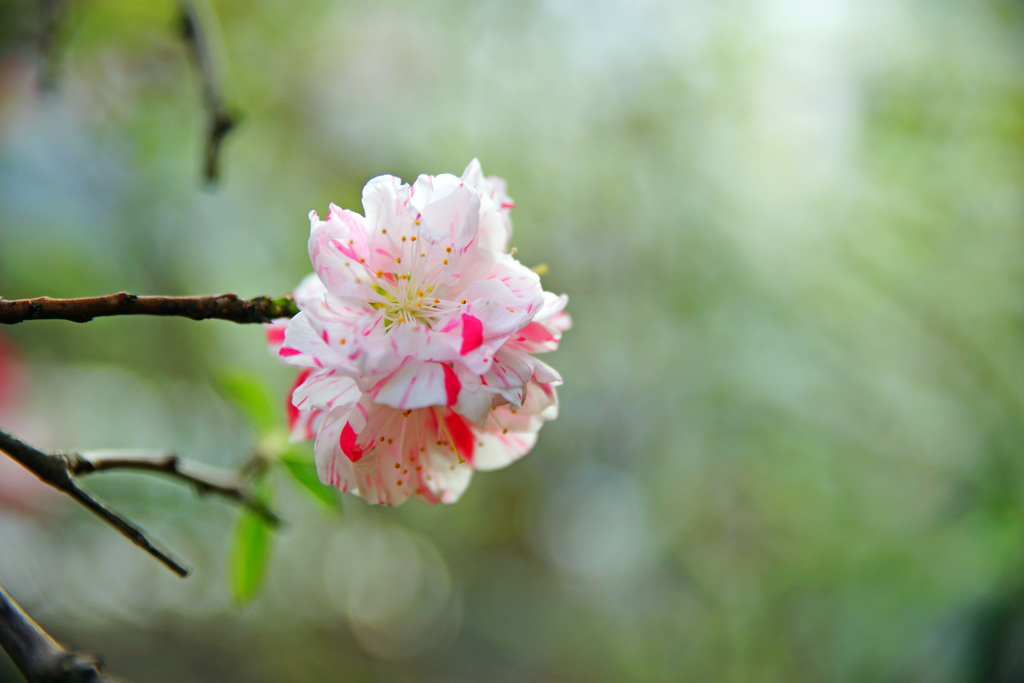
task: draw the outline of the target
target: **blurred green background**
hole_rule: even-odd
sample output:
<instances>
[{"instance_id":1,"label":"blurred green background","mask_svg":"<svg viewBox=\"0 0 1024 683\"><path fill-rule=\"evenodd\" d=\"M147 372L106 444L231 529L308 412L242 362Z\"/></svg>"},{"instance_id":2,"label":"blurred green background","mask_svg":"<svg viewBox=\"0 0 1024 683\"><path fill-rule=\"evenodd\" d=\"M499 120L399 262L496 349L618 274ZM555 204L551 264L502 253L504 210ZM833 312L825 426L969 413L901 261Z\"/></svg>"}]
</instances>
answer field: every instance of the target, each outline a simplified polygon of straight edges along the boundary
<instances>
[{"instance_id":1,"label":"blurred green background","mask_svg":"<svg viewBox=\"0 0 1024 683\"><path fill-rule=\"evenodd\" d=\"M196 77L177 32L174 2L71 2L56 37L53 90L39 89L38 2L1 0L0 15L0 295L7 298L111 293L280 295L308 273L308 210L358 207L361 186L375 174L460 173L472 157L509 182L519 259L550 266L545 288L569 294L574 326L550 361L564 374L561 417L544 428L534 453L508 469L478 476L457 506L380 508L346 497L341 514L318 505L284 477L275 482L274 503L290 524L276 536L264 591L244 609L232 604L228 564L237 509L166 482L126 474L95 478L87 486L192 561L196 573L183 582L78 508L36 490L10 467L0 470L0 581L50 632L72 646L101 653L112 672L139 681L983 681L1024 679L1024 3L1008 0L750 0L304 3L226 0L200 4L227 104L245 115L224 146L221 184L205 189L200 176L204 119ZM169 447L191 458L231 467L247 460L258 438L214 381L225 370L261 376L282 407L293 373L268 354L257 326L139 318L34 322L0 330L9 368L1 425L48 448ZM4 661L0 680L18 680Z\"/></svg>"}]
</instances>

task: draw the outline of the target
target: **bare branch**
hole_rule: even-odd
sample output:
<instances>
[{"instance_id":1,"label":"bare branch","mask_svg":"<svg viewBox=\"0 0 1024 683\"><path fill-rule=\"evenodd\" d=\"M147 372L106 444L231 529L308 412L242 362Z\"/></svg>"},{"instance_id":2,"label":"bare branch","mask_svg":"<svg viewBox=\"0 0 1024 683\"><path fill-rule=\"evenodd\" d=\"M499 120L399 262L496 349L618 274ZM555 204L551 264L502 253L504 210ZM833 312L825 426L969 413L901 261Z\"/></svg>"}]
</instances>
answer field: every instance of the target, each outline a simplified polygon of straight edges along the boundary
<instances>
[{"instance_id":1,"label":"bare branch","mask_svg":"<svg viewBox=\"0 0 1024 683\"><path fill-rule=\"evenodd\" d=\"M181 34L189 53L190 60L200 80L203 103L207 113L207 133L205 145L204 178L209 183L216 183L219 177L219 166L220 152L224 139L238 124L239 117L225 109L222 101L207 37L193 3L189 0L183 0L180 4L180 20Z\"/></svg>"},{"instance_id":2,"label":"bare branch","mask_svg":"<svg viewBox=\"0 0 1024 683\"><path fill-rule=\"evenodd\" d=\"M58 643L27 615L1 585L0 587L0 644L29 683L115 683L119 680L104 674L100 663L93 656L67 650Z\"/></svg>"},{"instance_id":3,"label":"bare branch","mask_svg":"<svg viewBox=\"0 0 1024 683\"><path fill-rule=\"evenodd\" d=\"M277 318L295 316L299 309L291 298L285 297L274 299L265 296L246 300L229 293L221 295L189 297L139 296L121 292L105 296L70 299L53 299L48 297L14 300L0 299L0 324L16 324L27 320L48 319L60 319L82 323L97 317L124 315L145 315L186 317L194 320L221 319L241 323L265 323Z\"/></svg>"},{"instance_id":4,"label":"bare branch","mask_svg":"<svg viewBox=\"0 0 1024 683\"><path fill-rule=\"evenodd\" d=\"M142 529L112 510L77 486L72 477L67 456L57 453L47 453L36 448L0 428L0 450L4 451L13 459L38 477L43 482L73 498L127 538L164 564L181 577L186 577L190 572L190 568L152 538Z\"/></svg>"},{"instance_id":5,"label":"bare branch","mask_svg":"<svg viewBox=\"0 0 1024 683\"><path fill-rule=\"evenodd\" d=\"M250 491L246 485L244 476L240 470L225 470L182 458L170 452L157 453L140 451L105 450L80 452L68 455L69 469L72 475L79 476L102 472L123 471L138 471L164 474L193 485L200 495L214 494L244 506L273 526L281 525L281 519L261 500Z\"/></svg>"}]
</instances>

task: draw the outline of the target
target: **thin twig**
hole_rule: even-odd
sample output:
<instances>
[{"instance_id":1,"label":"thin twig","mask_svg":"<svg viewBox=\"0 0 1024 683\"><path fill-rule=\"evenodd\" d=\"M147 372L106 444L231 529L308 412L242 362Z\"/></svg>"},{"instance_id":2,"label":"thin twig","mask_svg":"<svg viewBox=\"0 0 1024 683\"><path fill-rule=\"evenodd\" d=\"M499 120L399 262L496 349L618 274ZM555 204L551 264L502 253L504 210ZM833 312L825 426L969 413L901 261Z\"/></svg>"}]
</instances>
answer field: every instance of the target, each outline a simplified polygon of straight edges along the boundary
<instances>
[{"instance_id":1,"label":"thin twig","mask_svg":"<svg viewBox=\"0 0 1024 683\"><path fill-rule=\"evenodd\" d=\"M226 110L223 104L207 37L193 3L188 0L183 0L180 4L180 26L181 36L187 47L190 60L200 80L203 102L207 115L207 134L205 143L204 178L209 183L216 183L219 177L219 166L220 152L224 139L238 124L240 116Z\"/></svg>"},{"instance_id":2,"label":"thin twig","mask_svg":"<svg viewBox=\"0 0 1024 683\"><path fill-rule=\"evenodd\" d=\"M39 17L39 22L37 42L39 57L39 75L38 80L39 88L45 93L52 92L56 86L60 47L59 32L68 12L68 0L41 0L38 5Z\"/></svg>"},{"instance_id":3,"label":"thin twig","mask_svg":"<svg viewBox=\"0 0 1024 683\"><path fill-rule=\"evenodd\" d=\"M0 429L0 450L4 451L13 459L38 477L41 481L70 496L138 546L160 561L180 577L185 577L191 572L190 568L147 534L144 530L109 508L77 486L71 475L68 456L58 453L47 453Z\"/></svg>"},{"instance_id":4,"label":"thin twig","mask_svg":"<svg viewBox=\"0 0 1024 683\"><path fill-rule=\"evenodd\" d=\"M78 683L115 683L119 680L104 674L100 662L93 656L65 649L42 629L14 600L0 585L0 644L29 683L55 683L59 682Z\"/></svg>"},{"instance_id":5,"label":"thin twig","mask_svg":"<svg viewBox=\"0 0 1024 683\"><path fill-rule=\"evenodd\" d=\"M164 474L193 485L200 495L213 494L238 503L261 517L268 523L274 526L281 525L281 519L260 499L247 488L242 473L238 470L225 470L182 458L170 452L157 453L140 451L107 450L103 451L84 451L68 455L69 469L72 475L77 477L101 472L124 471L137 471Z\"/></svg>"},{"instance_id":6,"label":"thin twig","mask_svg":"<svg viewBox=\"0 0 1024 683\"><path fill-rule=\"evenodd\" d=\"M53 299L48 297L14 300L0 299L0 324L16 324L27 320L48 319L59 319L82 323L97 317L124 315L146 315L187 317L195 320L220 319L241 323L265 323L277 318L295 316L299 310L292 298L284 297L276 299L261 297L245 300L231 293L221 295L188 297L138 296L122 292L105 296L70 299Z\"/></svg>"}]
</instances>

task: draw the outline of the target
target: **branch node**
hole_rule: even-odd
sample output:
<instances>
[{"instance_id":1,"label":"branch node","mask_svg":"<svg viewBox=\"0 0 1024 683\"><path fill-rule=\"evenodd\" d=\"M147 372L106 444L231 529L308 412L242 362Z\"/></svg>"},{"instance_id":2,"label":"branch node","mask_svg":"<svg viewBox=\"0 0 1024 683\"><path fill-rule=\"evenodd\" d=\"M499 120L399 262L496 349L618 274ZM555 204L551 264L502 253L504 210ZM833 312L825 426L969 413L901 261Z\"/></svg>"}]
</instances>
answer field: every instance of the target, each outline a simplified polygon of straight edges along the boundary
<instances>
[{"instance_id":1,"label":"branch node","mask_svg":"<svg viewBox=\"0 0 1024 683\"><path fill-rule=\"evenodd\" d=\"M183 579L192 570L164 548L143 529L86 493L76 482L75 476L113 470L134 470L164 473L196 486L198 490L223 497L247 508L273 525L280 524L282 520L243 484L247 480L238 472L232 472L185 461L170 453L94 452L93 457L80 453L46 453L0 428L0 450L38 477L42 481L70 497L121 533L127 539L162 562Z\"/></svg>"}]
</instances>

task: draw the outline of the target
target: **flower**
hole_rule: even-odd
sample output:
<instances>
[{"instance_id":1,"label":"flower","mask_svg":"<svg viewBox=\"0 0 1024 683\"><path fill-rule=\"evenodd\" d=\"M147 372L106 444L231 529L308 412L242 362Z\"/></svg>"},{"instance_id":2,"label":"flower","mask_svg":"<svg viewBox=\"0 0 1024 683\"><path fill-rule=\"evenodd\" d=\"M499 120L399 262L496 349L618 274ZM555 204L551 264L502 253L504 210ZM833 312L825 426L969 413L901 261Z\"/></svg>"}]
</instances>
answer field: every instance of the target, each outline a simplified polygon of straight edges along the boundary
<instances>
[{"instance_id":1,"label":"flower","mask_svg":"<svg viewBox=\"0 0 1024 683\"><path fill-rule=\"evenodd\" d=\"M468 485L473 470L500 469L531 450L541 424L557 415L556 385L561 383L560 374L533 354L554 350L570 321L564 309L568 298L543 291L538 275L518 262L509 251L511 201L500 178L485 178L475 159L461 175L420 176L411 186L390 175L373 178L364 188L362 198L365 216L331 205L326 221L311 212L310 257L315 271L292 293L301 312L289 321L278 321L267 329L271 346L285 362L304 368L291 393L290 422L293 439L315 438L315 456L321 481L375 502L396 505L413 496L429 503L456 501Z\"/></svg>"}]
</instances>

